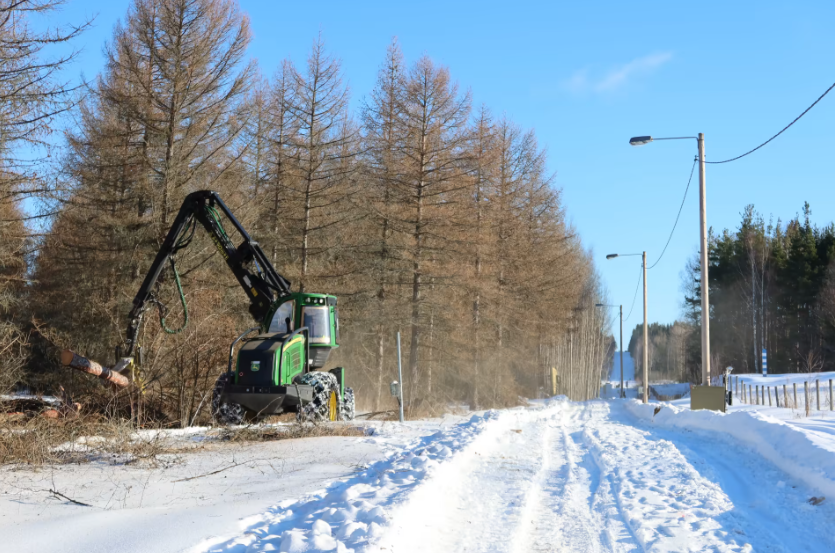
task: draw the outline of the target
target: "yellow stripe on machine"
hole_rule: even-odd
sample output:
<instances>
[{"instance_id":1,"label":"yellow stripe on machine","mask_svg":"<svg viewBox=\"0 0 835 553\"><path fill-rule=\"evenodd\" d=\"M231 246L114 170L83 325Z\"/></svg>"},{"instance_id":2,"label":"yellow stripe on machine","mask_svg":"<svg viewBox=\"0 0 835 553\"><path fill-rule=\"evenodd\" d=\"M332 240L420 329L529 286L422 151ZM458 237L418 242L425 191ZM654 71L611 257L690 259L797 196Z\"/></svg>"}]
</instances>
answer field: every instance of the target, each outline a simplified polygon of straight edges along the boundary
<instances>
[{"instance_id":1,"label":"yellow stripe on machine","mask_svg":"<svg viewBox=\"0 0 835 553\"><path fill-rule=\"evenodd\" d=\"M282 353L284 351L292 345L298 342L303 342L304 338L301 336L297 336L286 344L284 346L282 349Z\"/></svg>"}]
</instances>

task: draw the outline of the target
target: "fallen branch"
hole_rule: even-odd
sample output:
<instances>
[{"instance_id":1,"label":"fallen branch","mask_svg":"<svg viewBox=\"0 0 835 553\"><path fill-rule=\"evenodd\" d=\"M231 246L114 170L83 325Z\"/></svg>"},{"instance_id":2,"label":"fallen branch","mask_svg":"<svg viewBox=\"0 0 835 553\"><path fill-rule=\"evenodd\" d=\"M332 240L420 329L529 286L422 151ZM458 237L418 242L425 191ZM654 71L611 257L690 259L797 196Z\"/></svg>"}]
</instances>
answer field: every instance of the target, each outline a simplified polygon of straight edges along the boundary
<instances>
[{"instance_id":1,"label":"fallen branch","mask_svg":"<svg viewBox=\"0 0 835 553\"><path fill-rule=\"evenodd\" d=\"M253 463L265 461L268 462L272 459L267 459L251 459L247 461L241 462L236 462L230 465L220 469L214 471L199 475L176 480L172 481L172 483L183 482L201 478L217 474L236 467ZM302 469L295 469L297 470L290 471L290 473L295 472ZM281 475L285 474L285 471L282 470Z\"/></svg>"},{"instance_id":2,"label":"fallen branch","mask_svg":"<svg viewBox=\"0 0 835 553\"><path fill-rule=\"evenodd\" d=\"M256 460L252 460L244 462L233 464L218 470L203 474L197 476L189 477L172 481L174 483L188 481L200 478L217 474L232 468L250 463Z\"/></svg>"},{"instance_id":3,"label":"fallen branch","mask_svg":"<svg viewBox=\"0 0 835 553\"><path fill-rule=\"evenodd\" d=\"M57 497L64 499L72 503L80 506L89 507L93 507L93 505L87 504L73 499L68 497L61 493L53 489L47 491Z\"/></svg>"}]
</instances>

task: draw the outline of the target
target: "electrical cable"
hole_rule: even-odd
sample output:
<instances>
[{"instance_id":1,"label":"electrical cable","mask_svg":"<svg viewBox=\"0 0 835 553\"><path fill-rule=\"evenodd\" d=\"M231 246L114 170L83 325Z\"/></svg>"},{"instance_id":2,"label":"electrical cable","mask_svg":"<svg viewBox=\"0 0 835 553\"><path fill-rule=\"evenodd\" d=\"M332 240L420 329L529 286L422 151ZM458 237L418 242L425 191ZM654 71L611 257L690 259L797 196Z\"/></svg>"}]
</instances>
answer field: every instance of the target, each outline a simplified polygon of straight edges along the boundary
<instances>
[{"instance_id":1,"label":"electrical cable","mask_svg":"<svg viewBox=\"0 0 835 553\"><path fill-rule=\"evenodd\" d=\"M737 160L750 154L761 148L776 138L789 128L807 113L835 87L835 83L833 83L820 97L790 123L776 134L755 148L739 156L729 159L721 161L704 161L708 164L721 164L731 162Z\"/></svg>"},{"instance_id":2,"label":"electrical cable","mask_svg":"<svg viewBox=\"0 0 835 553\"><path fill-rule=\"evenodd\" d=\"M639 290L640 286L643 276L643 266L641 266L641 270L639 274L639 277L638 284L636 287L635 294L633 295L633 299L631 307L629 312L624 320L625 321L629 319L634 308L635 300L637 296L638 288Z\"/></svg>"},{"instance_id":3,"label":"electrical cable","mask_svg":"<svg viewBox=\"0 0 835 553\"><path fill-rule=\"evenodd\" d=\"M691 168L690 176L685 191L684 196L673 227L666 243L659 257L652 266L648 267L648 271L653 268L661 261L672 238L678 223L687 196L698 157L696 157Z\"/></svg>"}]
</instances>

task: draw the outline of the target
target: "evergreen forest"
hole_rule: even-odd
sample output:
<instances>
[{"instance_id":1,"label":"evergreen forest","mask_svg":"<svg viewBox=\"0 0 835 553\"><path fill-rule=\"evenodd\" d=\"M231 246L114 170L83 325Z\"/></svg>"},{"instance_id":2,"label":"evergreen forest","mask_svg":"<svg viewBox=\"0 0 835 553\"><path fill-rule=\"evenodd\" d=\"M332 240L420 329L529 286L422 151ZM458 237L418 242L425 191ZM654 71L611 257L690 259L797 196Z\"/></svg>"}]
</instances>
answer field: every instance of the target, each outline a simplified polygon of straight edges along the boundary
<instances>
[{"instance_id":1,"label":"evergreen forest","mask_svg":"<svg viewBox=\"0 0 835 553\"><path fill-rule=\"evenodd\" d=\"M709 280L711 365L714 376L729 366L737 373L762 372L761 351L767 350L767 369L770 374L835 371L835 223L820 227L811 222L812 210L808 203L802 206L802 211L787 222L767 220L750 204L743 209L738 229L709 234ZM700 327L701 321L701 287L698 254L696 252L682 273L683 319L671 325L650 324L648 357L651 379L699 382L701 371ZM640 368L642 361L642 324L633 329L628 349Z\"/></svg>"}]
</instances>

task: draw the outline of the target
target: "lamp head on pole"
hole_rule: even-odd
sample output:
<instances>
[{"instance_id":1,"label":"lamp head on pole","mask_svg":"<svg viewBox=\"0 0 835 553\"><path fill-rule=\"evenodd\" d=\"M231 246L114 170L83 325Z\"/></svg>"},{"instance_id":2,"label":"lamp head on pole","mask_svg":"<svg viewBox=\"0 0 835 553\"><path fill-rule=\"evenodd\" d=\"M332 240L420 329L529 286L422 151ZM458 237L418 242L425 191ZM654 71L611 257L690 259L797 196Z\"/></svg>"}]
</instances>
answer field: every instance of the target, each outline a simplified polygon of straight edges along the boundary
<instances>
[{"instance_id":1,"label":"lamp head on pole","mask_svg":"<svg viewBox=\"0 0 835 553\"><path fill-rule=\"evenodd\" d=\"M619 254L615 253L614 254L610 254L606 255L606 259L611 259L615 258L619 256Z\"/></svg>"},{"instance_id":2,"label":"lamp head on pole","mask_svg":"<svg viewBox=\"0 0 835 553\"><path fill-rule=\"evenodd\" d=\"M653 138L650 136L639 136L637 137L632 137L629 142L631 146L641 146L649 143L653 141Z\"/></svg>"},{"instance_id":3,"label":"lamp head on pole","mask_svg":"<svg viewBox=\"0 0 835 553\"><path fill-rule=\"evenodd\" d=\"M596 306L594 307L605 307L605 305L603 304L598 303L594 305Z\"/></svg>"}]
</instances>

